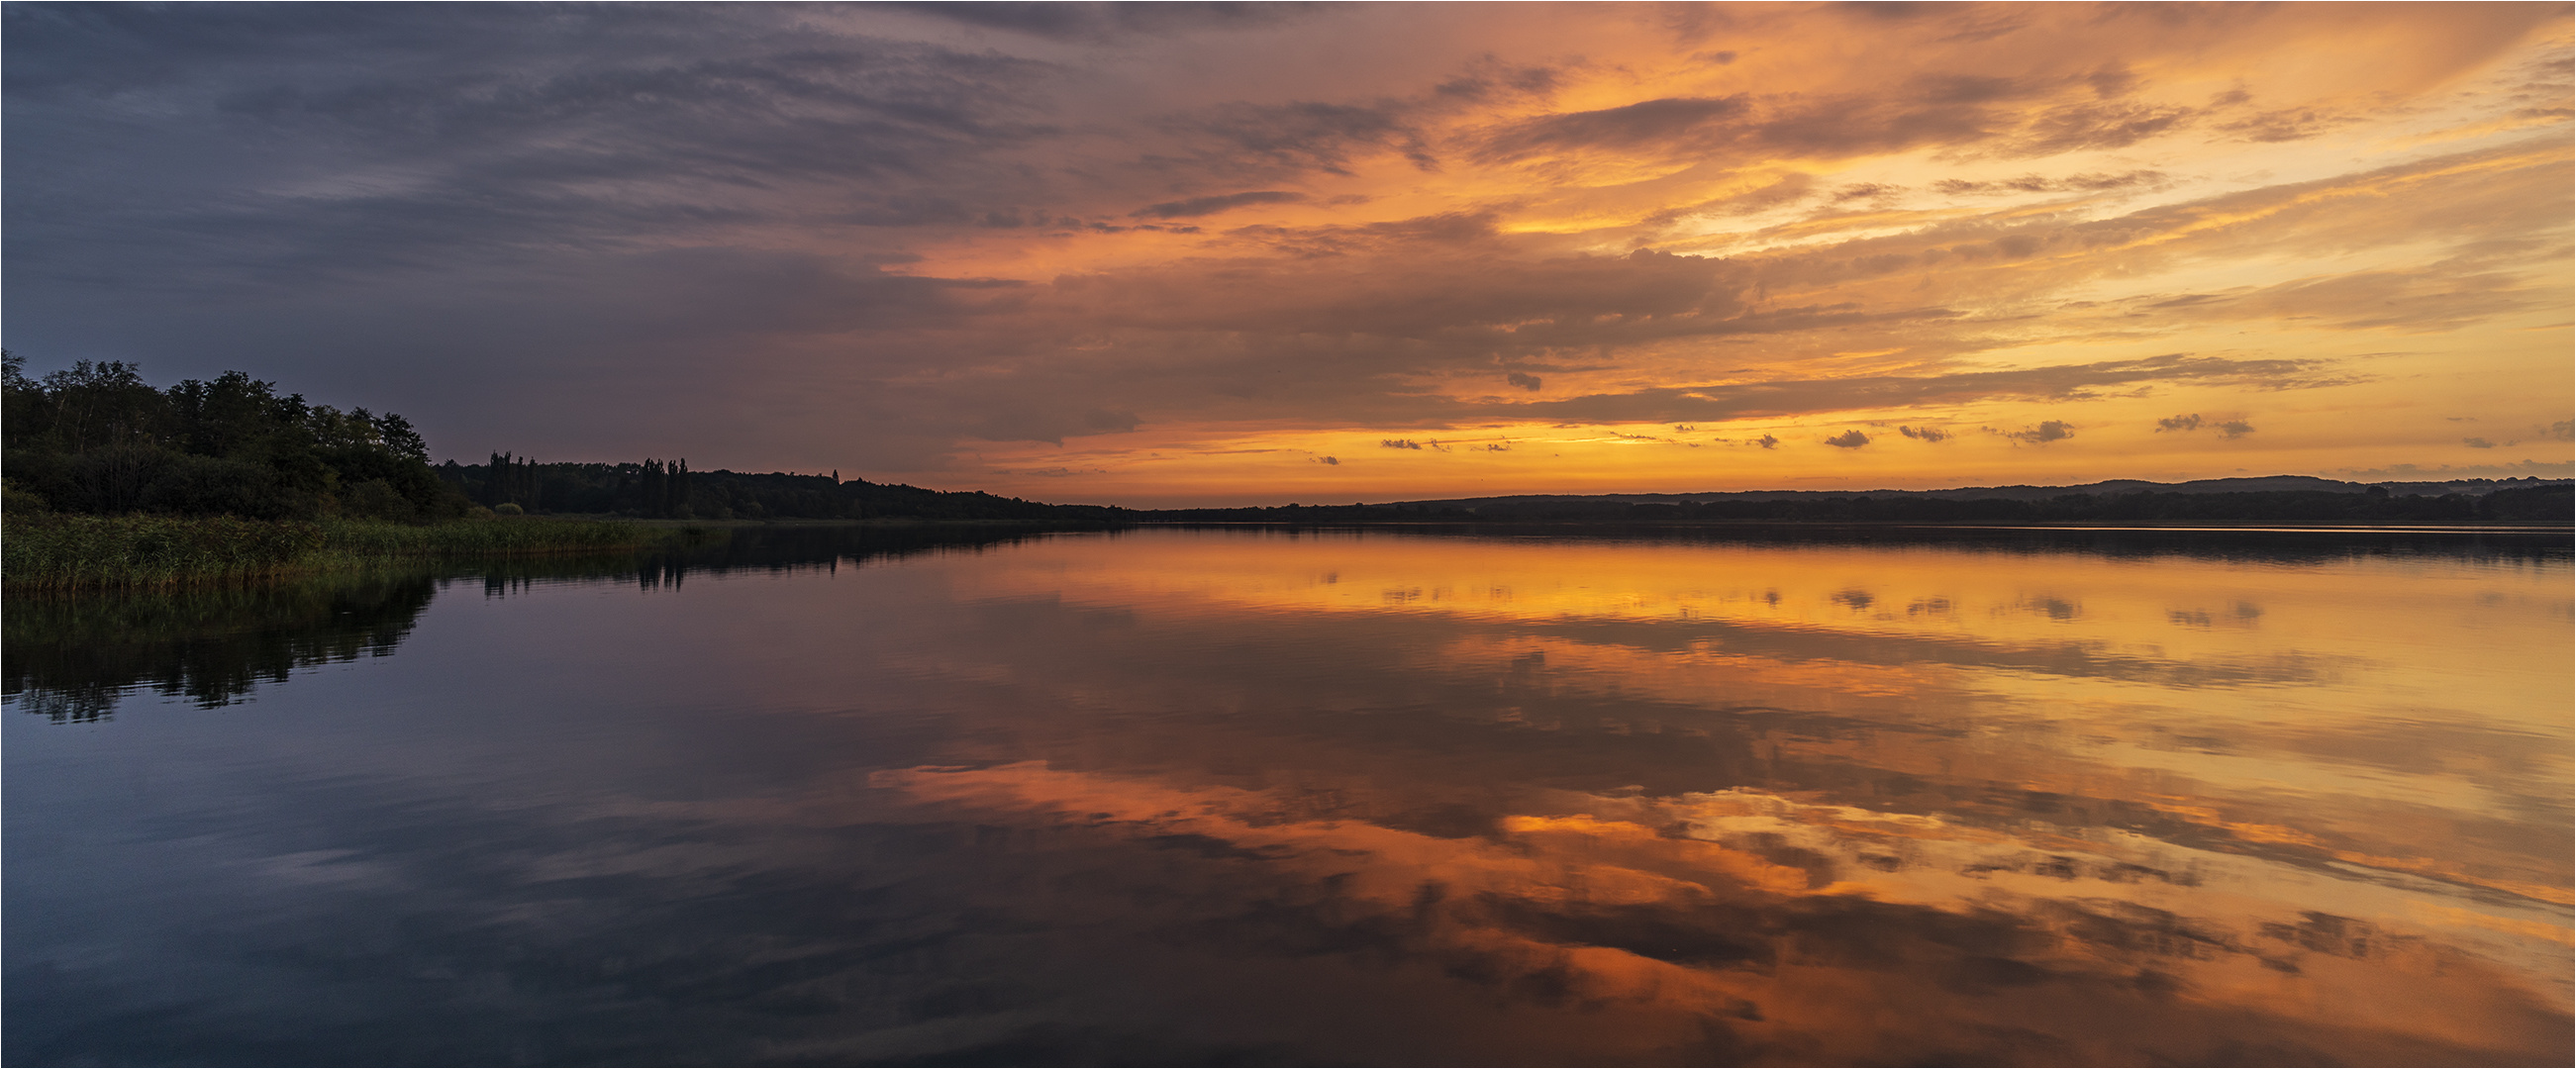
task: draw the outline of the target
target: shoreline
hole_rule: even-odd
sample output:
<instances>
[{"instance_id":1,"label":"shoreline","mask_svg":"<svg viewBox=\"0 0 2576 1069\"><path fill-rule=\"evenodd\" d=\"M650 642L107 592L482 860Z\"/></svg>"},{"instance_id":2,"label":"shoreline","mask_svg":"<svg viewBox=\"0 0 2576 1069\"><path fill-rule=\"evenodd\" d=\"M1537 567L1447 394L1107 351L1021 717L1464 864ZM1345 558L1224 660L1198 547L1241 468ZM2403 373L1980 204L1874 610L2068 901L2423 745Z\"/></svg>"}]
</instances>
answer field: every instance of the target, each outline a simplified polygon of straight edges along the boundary
<instances>
[{"instance_id":1,"label":"shoreline","mask_svg":"<svg viewBox=\"0 0 2576 1069\"><path fill-rule=\"evenodd\" d=\"M334 573L355 573L412 562L592 555L611 556L703 545L745 530L966 531L1092 532L1161 529L1521 533L1532 535L1849 537L2002 538L2073 536L2432 539L2495 537L2519 542L2576 540L2576 523L2513 521L2453 523L2325 523L2293 521L2048 522L2021 524L1871 520L1368 519L1350 518L1060 520L895 518L682 520L586 516L471 518L424 525L358 520L280 521L142 516L103 517L47 513L0 516L0 592L11 597L252 585Z\"/></svg>"},{"instance_id":2,"label":"shoreline","mask_svg":"<svg viewBox=\"0 0 2576 1069\"><path fill-rule=\"evenodd\" d=\"M206 587L256 583L387 566L398 562L557 555L633 553L689 538L686 533L582 520L470 518L423 525L357 520L246 520L228 517L93 516L51 514L0 516L0 593L19 595Z\"/></svg>"}]
</instances>

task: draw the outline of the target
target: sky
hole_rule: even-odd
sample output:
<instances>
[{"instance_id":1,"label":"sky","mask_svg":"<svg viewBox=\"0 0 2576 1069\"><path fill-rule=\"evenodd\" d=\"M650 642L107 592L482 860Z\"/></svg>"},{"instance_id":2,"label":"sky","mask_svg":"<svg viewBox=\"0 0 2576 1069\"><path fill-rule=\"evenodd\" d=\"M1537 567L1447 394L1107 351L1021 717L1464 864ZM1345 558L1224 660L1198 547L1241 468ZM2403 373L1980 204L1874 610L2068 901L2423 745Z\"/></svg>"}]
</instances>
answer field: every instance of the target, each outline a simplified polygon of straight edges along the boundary
<instances>
[{"instance_id":1,"label":"sky","mask_svg":"<svg viewBox=\"0 0 2576 1069\"><path fill-rule=\"evenodd\" d=\"M2576 380L2571 351L2571 10L2568 4L1736 5L110 5L0 5L0 264L6 344L39 374L83 359L135 361L156 385L240 369L321 402L404 413L443 460L507 450L549 461L687 457L693 468L818 472L1061 501L1143 506L1349 502L1505 494L1895 488L2304 474L2346 479L2570 476Z\"/></svg>"}]
</instances>

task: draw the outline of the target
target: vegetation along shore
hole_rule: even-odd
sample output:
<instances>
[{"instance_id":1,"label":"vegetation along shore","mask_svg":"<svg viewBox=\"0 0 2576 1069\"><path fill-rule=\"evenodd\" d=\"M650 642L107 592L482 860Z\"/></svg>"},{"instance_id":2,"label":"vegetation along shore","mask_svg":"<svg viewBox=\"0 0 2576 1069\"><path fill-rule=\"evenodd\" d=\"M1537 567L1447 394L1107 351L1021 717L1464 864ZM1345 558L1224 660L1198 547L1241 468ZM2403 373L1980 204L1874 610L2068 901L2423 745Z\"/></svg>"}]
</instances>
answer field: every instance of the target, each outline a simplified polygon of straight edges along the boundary
<instances>
[{"instance_id":1,"label":"vegetation along shore","mask_svg":"<svg viewBox=\"0 0 2576 1069\"><path fill-rule=\"evenodd\" d=\"M401 416L315 405L239 372L155 390L129 364L83 362L35 381L25 376L21 357L5 357L5 482L0 484L0 583L13 593L223 584L370 567L403 560L545 553L628 551L705 534L596 521L510 517L521 508L487 509L440 480L427 463L426 445Z\"/></svg>"},{"instance_id":2,"label":"vegetation along shore","mask_svg":"<svg viewBox=\"0 0 2576 1069\"><path fill-rule=\"evenodd\" d=\"M2520 479L2367 484L2288 476L2166 484L2119 482L2077 487L1996 487L1933 491L1770 491L1693 494L1530 496L1326 505L1148 510L1035 502L978 492L947 492L820 474L691 471L685 460L555 464L495 451L483 465L430 464L426 443L401 415L318 405L240 372L156 390L130 364L86 362L31 380L20 357L6 354L5 479L0 479L0 583L13 593L225 584L376 567L395 561L636 550L721 536L721 529L743 523L990 524L1059 528L1163 523L1412 524L2194 524L2568 524L2576 505L2568 480Z\"/></svg>"}]
</instances>

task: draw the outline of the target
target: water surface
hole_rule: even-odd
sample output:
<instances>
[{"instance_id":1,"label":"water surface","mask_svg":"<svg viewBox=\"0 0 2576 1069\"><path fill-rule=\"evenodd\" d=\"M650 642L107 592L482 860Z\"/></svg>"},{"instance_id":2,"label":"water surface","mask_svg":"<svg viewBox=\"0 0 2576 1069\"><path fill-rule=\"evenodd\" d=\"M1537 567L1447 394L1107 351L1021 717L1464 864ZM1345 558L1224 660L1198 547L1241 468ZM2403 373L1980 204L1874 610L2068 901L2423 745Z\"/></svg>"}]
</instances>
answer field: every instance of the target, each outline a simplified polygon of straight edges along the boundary
<instances>
[{"instance_id":1,"label":"water surface","mask_svg":"<svg viewBox=\"0 0 2576 1069\"><path fill-rule=\"evenodd\" d=\"M1159 530L975 540L830 531L755 533L678 558L396 576L190 597L11 602L6 616L4 1053L11 1062L1277 1063L2564 1063L2571 1058L2571 572L2564 540L2420 536L1639 537Z\"/></svg>"}]
</instances>

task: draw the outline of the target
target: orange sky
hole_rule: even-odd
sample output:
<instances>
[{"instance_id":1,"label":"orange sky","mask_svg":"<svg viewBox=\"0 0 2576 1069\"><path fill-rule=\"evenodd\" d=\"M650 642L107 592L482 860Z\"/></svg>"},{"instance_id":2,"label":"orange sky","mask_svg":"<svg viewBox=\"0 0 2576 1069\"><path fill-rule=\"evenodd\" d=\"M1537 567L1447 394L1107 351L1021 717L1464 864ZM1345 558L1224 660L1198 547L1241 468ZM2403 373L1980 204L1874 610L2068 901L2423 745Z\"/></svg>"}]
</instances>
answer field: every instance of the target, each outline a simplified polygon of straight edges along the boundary
<instances>
[{"instance_id":1,"label":"orange sky","mask_svg":"<svg viewBox=\"0 0 2576 1069\"><path fill-rule=\"evenodd\" d=\"M513 39L254 36L282 53L257 64L41 10L12 25L12 259L20 350L37 363L120 356L175 374L227 346L302 363L263 372L412 413L443 457L513 447L554 460L688 454L694 466L823 471L1056 500L1140 505L1375 500L1503 493L1901 487L2300 474L2366 478L2571 475L2570 18L2566 5L1446 5L1275 8L809 9L581 13ZM129 246L95 239L139 199L171 208ZM73 236L58 215L148 180ZM204 138L188 178L132 178ZM193 280L142 300L116 272Z\"/></svg>"}]
</instances>

